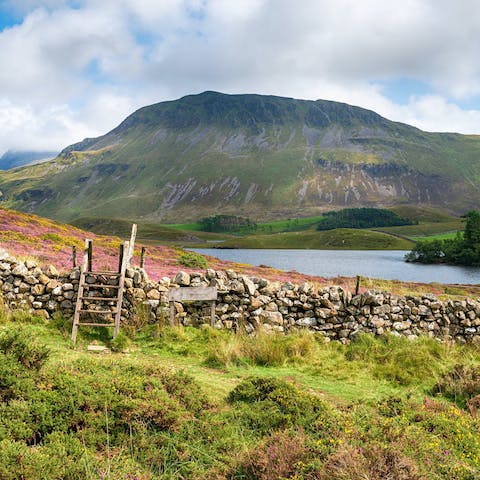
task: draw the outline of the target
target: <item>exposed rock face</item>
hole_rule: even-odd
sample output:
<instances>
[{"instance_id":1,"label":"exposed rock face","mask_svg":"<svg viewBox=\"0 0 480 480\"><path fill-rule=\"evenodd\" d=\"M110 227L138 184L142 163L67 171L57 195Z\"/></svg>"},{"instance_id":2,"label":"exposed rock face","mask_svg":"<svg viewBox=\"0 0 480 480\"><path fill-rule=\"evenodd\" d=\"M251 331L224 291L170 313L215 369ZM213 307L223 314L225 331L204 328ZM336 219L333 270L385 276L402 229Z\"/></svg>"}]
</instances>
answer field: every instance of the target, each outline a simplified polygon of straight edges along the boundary
<instances>
[{"instance_id":1,"label":"exposed rock face","mask_svg":"<svg viewBox=\"0 0 480 480\"><path fill-rule=\"evenodd\" d=\"M441 339L462 342L480 343L480 301L471 299L460 301L448 300L444 302L429 294L422 296L399 296L384 292L369 291L355 296L339 287L334 286L316 289L310 284L296 285L285 283L272 282L259 278L248 278L230 270L225 272L209 270L204 274L179 272L174 279L164 278L159 282L151 282L143 269L128 269L122 314L122 321L127 323L133 321L140 311L146 314L145 321L165 321L168 317L168 289L187 285L193 287L216 286L219 293L215 312L217 328L235 329L244 328L249 334L259 329L287 332L302 329L312 330L330 339L346 343L361 332L382 335L389 332L410 337L424 334ZM44 272L33 262L21 262L0 249L0 290L4 302L11 308L23 308L31 311L36 316L48 319L57 311L69 316L73 314L79 278L78 269L62 276L52 268L47 268ZM206 303L175 303L176 319L180 324L196 326L210 322L210 305ZM106 302L99 308L113 307L113 302ZM98 304L92 304L92 308L98 308Z\"/></svg>"}]
</instances>

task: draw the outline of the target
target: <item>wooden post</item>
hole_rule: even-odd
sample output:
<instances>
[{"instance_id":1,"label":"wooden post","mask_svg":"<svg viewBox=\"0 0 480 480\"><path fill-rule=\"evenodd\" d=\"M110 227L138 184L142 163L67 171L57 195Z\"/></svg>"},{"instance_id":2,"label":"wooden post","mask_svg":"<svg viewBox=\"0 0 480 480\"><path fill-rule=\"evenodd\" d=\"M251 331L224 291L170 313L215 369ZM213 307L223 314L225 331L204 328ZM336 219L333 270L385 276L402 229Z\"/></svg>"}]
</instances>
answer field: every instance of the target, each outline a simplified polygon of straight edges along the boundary
<instances>
[{"instance_id":1,"label":"wooden post","mask_svg":"<svg viewBox=\"0 0 480 480\"><path fill-rule=\"evenodd\" d=\"M358 295L359 292L360 282L361 277L358 274L356 277L356 284L355 291L355 295Z\"/></svg>"},{"instance_id":2,"label":"wooden post","mask_svg":"<svg viewBox=\"0 0 480 480\"><path fill-rule=\"evenodd\" d=\"M170 326L173 327L175 323L175 309L174 302L172 301L170 301Z\"/></svg>"},{"instance_id":3,"label":"wooden post","mask_svg":"<svg viewBox=\"0 0 480 480\"><path fill-rule=\"evenodd\" d=\"M93 241L91 240L87 240L87 271L91 272L92 270L92 264L93 246Z\"/></svg>"},{"instance_id":4,"label":"wooden post","mask_svg":"<svg viewBox=\"0 0 480 480\"><path fill-rule=\"evenodd\" d=\"M216 302L217 301L213 300L211 302L211 326L214 327L215 325L215 312Z\"/></svg>"},{"instance_id":5,"label":"wooden post","mask_svg":"<svg viewBox=\"0 0 480 480\"><path fill-rule=\"evenodd\" d=\"M130 240L128 243L128 247L126 252L127 258L127 267L130 266L130 261L133 256L134 252L134 247L137 230L137 225L133 223L132 228Z\"/></svg>"},{"instance_id":6,"label":"wooden post","mask_svg":"<svg viewBox=\"0 0 480 480\"><path fill-rule=\"evenodd\" d=\"M77 266L77 251L76 246L72 246L72 264L73 268L76 268Z\"/></svg>"},{"instance_id":7,"label":"wooden post","mask_svg":"<svg viewBox=\"0 0 480 480\"><path fill-rule=\"evenodd\" d=\"M118 272L120 273L122 268L123 260L125 252L125 245L126 244L122 243L119 248L119 259Z\"/></svg>"},{"instance_id":8,"label":"wooden post","mask_svg":"<svg viewBox=\"0 0 480 480\"><path fill-rule=\"evenodd\" d=\"M141 252L140 264L140 268L144 268L145 257L146 249L145 247L142 247Z\"/></svg>"}]
</instances>

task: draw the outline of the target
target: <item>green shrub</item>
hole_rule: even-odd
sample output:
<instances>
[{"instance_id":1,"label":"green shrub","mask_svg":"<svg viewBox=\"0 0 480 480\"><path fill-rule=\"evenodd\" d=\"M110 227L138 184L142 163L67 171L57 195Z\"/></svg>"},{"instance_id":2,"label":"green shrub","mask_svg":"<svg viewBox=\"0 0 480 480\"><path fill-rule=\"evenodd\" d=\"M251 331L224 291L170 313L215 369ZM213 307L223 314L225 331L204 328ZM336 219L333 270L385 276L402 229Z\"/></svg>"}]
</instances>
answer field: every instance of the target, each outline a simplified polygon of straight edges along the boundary
<instances>
[{"instance_id":1,"label":"green shrub","mask_svg":"<svg viewBox=\"0 0 480 480\"><path fill-rule=\"evenodd\" d=\"M204 256L193 252L188 252L180 254L177 260L177 264L190 268L199 268L204 269L208 268L208 263Z\"/></svg>"},{"instance_id":2,"label":"green shrub","mask_svg":"<svg viewBox=\"0 0 480 480\"><path fill-rule=\"evenodd\" d=\"M440 394L450 399L459 405L465 407L467 401L480 394L480 367L456 364L453 369L442 376L440 380L436 383L432 389L432 394Z\"/></svg>"},{"instance_id":3,"label":"green shrub","mask_svg":"<svg viewBox=\"0 0 480 480\"><path fill-rule=\"evenodd\" d=\"M130 344L130 340L125 333L119 331L118 335L109 342L111 349L115 352L125 352Z\"/></svg>"},{"instance_id":4,"label":"green shrub","mask_svg":"<svg viewBox=\"0 0 480 480\"><path fill-rule=\"evenodd\" d=\"M8 329L0 332L0 352L13 356L19 362L23 365L28 368L40 369L48 359L51 351L44 345L38 343L30 338L30 335L26 329L17 328L15 329Z\"/></svg>"},{"instance_id":5,"label":"green shrub","mask_svg":"<svg viewBox=\"0 0 480 480\"><path fill-rule=\"evenodd\" d=\"M292 384L276 378L249 377L232 390L227 398L230 403L242 402L247 405L243 412L244 419L252 428L267 432L273 428L288 427L294 425L312 428L319 417L327 411L326 405L317 396L306 393L300 390Z\"/></svg>"}]
</instances>

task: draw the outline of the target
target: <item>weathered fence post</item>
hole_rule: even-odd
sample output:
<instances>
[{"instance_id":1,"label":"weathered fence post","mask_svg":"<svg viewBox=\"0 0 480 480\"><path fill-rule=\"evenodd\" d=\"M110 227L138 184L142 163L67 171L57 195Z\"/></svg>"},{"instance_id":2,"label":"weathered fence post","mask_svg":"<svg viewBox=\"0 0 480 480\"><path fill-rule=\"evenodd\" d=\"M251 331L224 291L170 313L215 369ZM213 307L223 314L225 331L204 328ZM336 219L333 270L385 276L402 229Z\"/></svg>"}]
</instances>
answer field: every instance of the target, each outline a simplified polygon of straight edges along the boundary
<instances>
[{"instance_id":1,"label":"weathered fence post","mask_svg":"<svg viewBox=\"0 0 480 480\"><path fill-rule=\"evenodd\" d=\"M76 268L77 266L77 250L76 246L72 246L72 264L73 268Z\"/></svg>"},{"instance_id":2,"label":"weathered fence post","mask_svg":"<svg viewBox=\"0 0 480 480\"><path fill-rule=\"evenodd\" d=\"M358 295L359 292L360 282L361 277L358 274L356 277L356 284L355 291L355 295Z\"/></svg>"},{"instance_id":3,"label":"weathered fence post","mask_svg":"<svg viewBox=\"0 0 480 480\"><path fill-rule=\"evenodd\" d=\"M140 268L144 268L145 257L146 249L145 247L142 247L141 252L140 264Z\"/></svg>"},{"instance_id":4,"label":"weathered fence post","mask_svg":"<svg viewBox=\"0 0 480 480\"><path fill-rule=\"evenodd\" d=\"M122 265L125 252L124 253L125 246L124 248L124 243L121 243L119 249L119 261L118 272L122 271L121 270Z\"/></svg>"},{"instance_id":5,"label":"weathered fence post","mask_svg":"<svg viewBox=\"0 0 480 480\"><path fill-rule=\"evenodd\" d=\"M92 265L93 245L93 241L91 240L87 240L87 267L89 272L93 271L92 270Z\"/></svg>"}]
</instances>

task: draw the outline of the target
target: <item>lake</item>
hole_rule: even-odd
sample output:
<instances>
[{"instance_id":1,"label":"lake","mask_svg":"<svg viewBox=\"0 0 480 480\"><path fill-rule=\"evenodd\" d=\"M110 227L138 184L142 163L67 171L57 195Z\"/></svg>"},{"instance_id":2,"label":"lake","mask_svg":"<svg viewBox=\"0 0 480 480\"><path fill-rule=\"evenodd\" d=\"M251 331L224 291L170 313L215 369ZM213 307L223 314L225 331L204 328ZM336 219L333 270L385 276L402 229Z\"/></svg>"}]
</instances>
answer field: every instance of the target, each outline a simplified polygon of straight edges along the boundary
<instances>
[{"instance_id":1,"label":"lake","mask_svg":"<svg viewBox=\"0 0 480 480\"><path fill-rule=\"evenodd\" d=\"M427 283L433 282L455 284L475 284L480 283L480 268L443 265L429 265L406 263L403 259L407 251L377 250L373 251L345 250L294 250L270 249L211 249L191 249L200 253L213 256L223 260L256 265L266 265L286 271L292 270L311 275L328 277L361 275L366 277Z\"/></svg>"}]
</instances>

